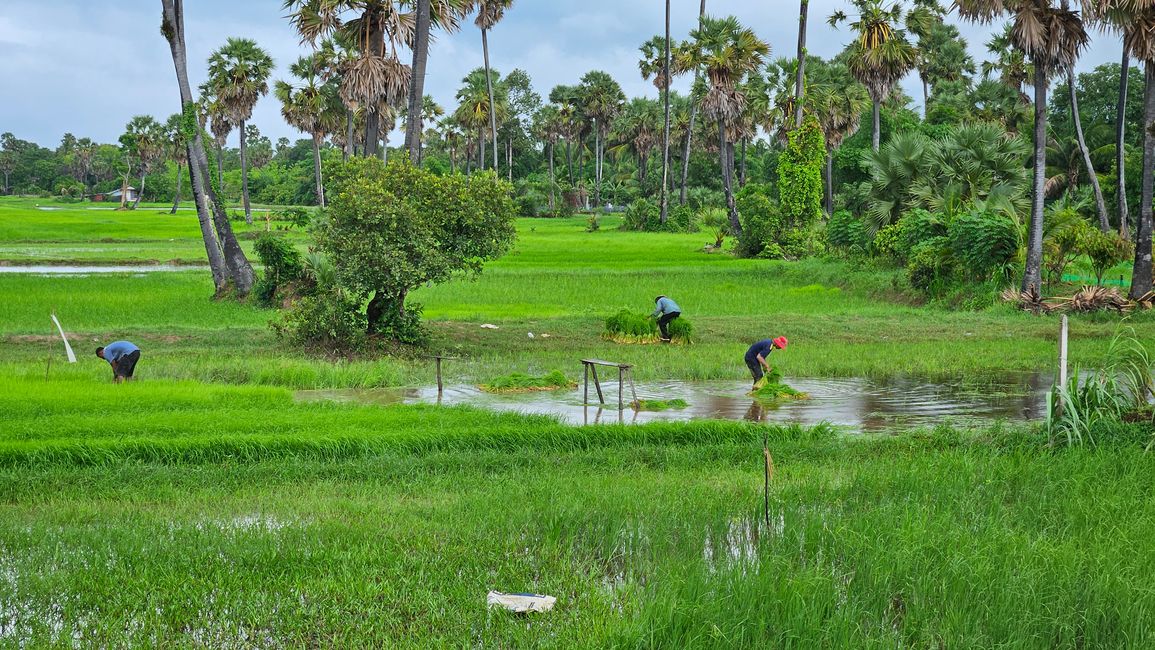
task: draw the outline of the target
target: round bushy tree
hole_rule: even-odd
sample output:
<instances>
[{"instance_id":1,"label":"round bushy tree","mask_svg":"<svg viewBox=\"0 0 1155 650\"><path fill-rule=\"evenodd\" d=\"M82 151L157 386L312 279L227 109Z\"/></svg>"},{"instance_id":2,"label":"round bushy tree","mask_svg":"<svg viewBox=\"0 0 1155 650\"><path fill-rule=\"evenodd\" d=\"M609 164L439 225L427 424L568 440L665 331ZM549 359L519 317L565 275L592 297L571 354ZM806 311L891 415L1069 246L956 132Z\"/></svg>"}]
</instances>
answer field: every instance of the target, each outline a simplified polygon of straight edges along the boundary
<instances>
[{"instance_id":1,"label":"round bushy tree","mask_svg":"<svg viewBox=\"0 0 1155 650\"><path fill-rule=\"evenodd\" d=\"M822 213L823 188L822 171L825 160L825 141L818 121L810 116L803 122L802 126L790 132L788 145L779 162L779 193L781 212L786 227L790 229L807 230L817 222Z\"/></svg>"}]
</instances>

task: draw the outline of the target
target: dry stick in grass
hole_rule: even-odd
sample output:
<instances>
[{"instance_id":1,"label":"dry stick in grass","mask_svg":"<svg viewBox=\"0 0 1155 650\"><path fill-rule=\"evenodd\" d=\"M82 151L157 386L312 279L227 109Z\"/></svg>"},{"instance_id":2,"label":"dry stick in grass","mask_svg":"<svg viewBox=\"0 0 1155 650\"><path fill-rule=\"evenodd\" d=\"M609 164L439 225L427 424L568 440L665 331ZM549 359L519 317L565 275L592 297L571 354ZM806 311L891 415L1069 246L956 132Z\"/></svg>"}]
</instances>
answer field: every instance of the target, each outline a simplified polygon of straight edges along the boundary
<instances>
[{"instance_id":1,"label":"dry stick in grass","mask_svg":"<svg viewBox=\"0 0 1155 650\"><path fill-rule=\"evenodd\" d=\"M771 454L768 448L768 434L764 434L764 458L765 462L764 477L764 506L766 527L769 532L770 525L769 502L769 484L774 472L774 465Z\"/></svg>"}]
</instances>

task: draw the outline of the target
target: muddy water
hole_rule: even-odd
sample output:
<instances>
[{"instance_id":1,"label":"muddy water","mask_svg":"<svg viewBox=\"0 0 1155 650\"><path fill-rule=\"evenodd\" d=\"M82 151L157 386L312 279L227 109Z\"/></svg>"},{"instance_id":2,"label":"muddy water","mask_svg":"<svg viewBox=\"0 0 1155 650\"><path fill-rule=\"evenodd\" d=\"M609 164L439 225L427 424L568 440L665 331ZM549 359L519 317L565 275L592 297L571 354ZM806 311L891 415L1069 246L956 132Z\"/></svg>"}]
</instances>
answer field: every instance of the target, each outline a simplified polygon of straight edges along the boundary
<instances>
[{"instance_id":1,"label":"muddy water","mask_svg":"<svg viewBox=\"0 0 1155 650\"><path fill-rule=\"evenodd\" d=\"M746 396L749 386L747 382L670 382L637 384L638 398L669 400L680 398L689 403L688 408L654 412L617 409L617 385L602 384L608 404L599 408L591 386L592 406L583 405L582 390L493 396L472 387L447 387L439 399L436 388L308 391L298 392L298 399L309 401L336 401L386 405L430 403L473 406L494 410L551 415L573 424L616 423L636 423L706 419L745 420L761 422L815 424L823 421L863 431L878 431L896 427L924 426L945 422L977 424L998 420L1019 421L1038 419L1045 415L1045 394L1051 383L1049 375L1018 375L978 387L904 379L876 380L861 378L814 379L788 378L789 385L812 396L807 401L758 402Z\"/></svg>"}]
</instances>

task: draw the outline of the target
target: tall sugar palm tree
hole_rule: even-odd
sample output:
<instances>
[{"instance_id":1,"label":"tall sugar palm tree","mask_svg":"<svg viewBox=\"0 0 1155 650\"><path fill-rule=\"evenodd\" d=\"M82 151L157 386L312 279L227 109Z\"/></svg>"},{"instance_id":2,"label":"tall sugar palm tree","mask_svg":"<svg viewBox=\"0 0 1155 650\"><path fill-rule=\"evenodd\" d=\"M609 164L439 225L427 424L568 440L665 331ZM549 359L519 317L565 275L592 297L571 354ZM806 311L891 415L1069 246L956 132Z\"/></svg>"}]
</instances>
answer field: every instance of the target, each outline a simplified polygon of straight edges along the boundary
<instances>
[{"instance_id":1,"label":"tall sugar palm tree","mask_svg":"<svg viewBox=\"0 0 1155 650\"><path fill-rule=\"evenodd\" d=\"M769 45L762 41L752 30L741 25L737 18L732 16L724 18L705 17L701 22L701 26L691 32L691 45L679 54L676 68L684 71L701 68L709 84L701 102L703 113L718 124L721 171L731 228L735 235L741 234L742 228L734 198L733 132L743 114L747 99L737 85L750 73L758 69L770 51Z\"/></svg>"},{"instance_id":2,"label":"tall sugar palm tree","mask_svg":"<svg viewBox=\"0 0 1155 650\"><path fill-rule=\"evenodd\" d=\"M1078 146L1084 166L1092 186L1101 231L1108 232L1110 227L1104 196L1091 157L1085 138L1079 111L1078 95L1076 86L1074 68L1070 67L1067 71L1066 79L1072 117Z\"/></svg>"},{"instance_id":3,"label":"tall sugar palm tree","mask_svg":"<svg viewBox=\"0 0 1155 650\"><path fill-rule=\"evenodd\" d=\"M810 89L805 102L819 122L826 144L826 160L824 201L827 215L833 214L833 155L847 137L854 135L859 129L861 116L871 101L866 89L855 79L844 63L832 63L813 71Z\"/></svg>"},{"instance_id":4,"label":"tall sugar palm tree","mask_svg":"<svg viewBox=\"0 0 1155 650\"><path fill-rule=\"evenodd\" d=\"M132 118L126 126L125 132L120 141L135 159L140 170L140 186L133 202L132 209L137 209L145 189L145 180L154 165L162 159L165 151L165 136L162 125L157 122L152 116L144 115L139 115ZM122 194L122 208L128 195Z\"/></svg>"},{"instance_id":5,"label":"tall sugar palm tree","mask_svg":"<svg viewBox=\"0 0 1155 650\"><path fill-rule=\"evenodd\" d=\"M663 151L662 184L660 192L660 223L665 224L668 218L668 209L670 146L671 112L669 90L671 75L670 10L670 1L666 0L665 35L652 38L641 47L642 57L639 62L639 68L643 79L648 80L653 76L653 83L663 97L664 120L663 125Z\"/></svg>"},{"instance_id":6,"label":"tall sugar palm tree","mask_svg":"<svg viewBox=\"0 0 1155 650\"><path fill-rule=\"evenodd\" d=\"M698 110L700 97L704 95L705 86L701 78L701 71L697 68L691 68L695 74L689 99L689 118L685 134L682 158L682 168L679 199L679 205L685 205L687 201L687 196L690 156ZM690 43L682 43L672 54L671 60L672 74L686 73L691 70L677 65L676 60L685 56L682 51L689 51L693 48ZM701 29L702 23L706 16L706 0L701 0L697 26Z\"/></svg>"},{"instance_id":7,"label":"tall sugar palm tree","mask_svg":"<svg viewBox=\"0 0 1155 650\"><path fill-rule=\"evenodd\" d=\"M493 82L490 72L490 62L488 42L488 33L504 16L505 11L512 6L514 0L477 0L478 14L475 20L475 25L480 29L482 37L485 76L490 105L495 105ZM493 146L493 170L498 171L498 145L496 112L490 111L490 135Z\"/></svg>"},{"instance_id":8,"label":"tall sugar palm tree","mask_svg":"<svg viewBox=\"0 0 1155 650\"><path fill-rule=\"evenodd\" d=\"M956 8L962 18L986 24L1005 15L1011 18L1010 40L1013 47L1023 52L1033 66L1035 123L1034 128L1034 178L1032 186L1032 206L1027 242L1027 253L1022 286L1023 291L1037 290L1041 288L1044 207L1046 183L1047 98L1049 80L1053 75L1072 67L1089 40L1084 24L1078 13L1062 6L1054 6L1050 0L956 0Z\"/></svg>"},{"instance_id":9,"label":"tall sugar palm tree","mask_svg":"<svg viewBox=\"0 0 1155 650\"><path fill-rule=\"evenodd\" d=\"M162 0L162 33L169 44L176 74L182 107L183 128L187 144L191 182L203 239L217 294L224 294L231 287L239 296L247 296L254 282L254 273L232 230L231 225L209 182L209 170L200 130L196 123L197 119L195 103L187 73L187 51L182 0Z\"/></svg>"},{"instance_id":10,"label":"tall sugar palm tree","mask_svg":"<svg viewBox=\"0 0 1155 650\"><path fill-rule=\"evenodd\" d=\"M621 111L626 99L624 92L616 80L605 71L592 71L585 74L579 82L578 93L581 103L582 114L591 121L595 136L595 203L601 206L601 184L603 180L605 140L614 120Z\"/></svg>"},{"instance_id":11,"label":"tall sugar palm tree","mask_svg":"<svg viewBox=\"0 0 1155 650\"><path fill-rule=\"evenodd\" d=\"M478 140L478 167L484 168L486 144L485 130L495 120L506 120L508 112L508 103L504 85L500 83L494 83L493 77L497 77L499 73L478 68L474 70L463 79L463 86L458 91L456 97L459 103L454 115L455 120L468 132L476 136ZM493 96L496 103L490 104L490 87L495 90Z\"/></svg>"},{"instance_id":12,"label":"tall sugar palm tree","mask_svg":"<svg viewBox=\"0 0 1155 650\"><path fill-rule=\"evenodd\" d=\"M800 0L797 58L797 66L795 88L795 103L794 128L801 127L803 120L803 106L806 60L806 44L808 9L809 0Z\"/></svg>"},{"instance_id":13,"label":"tall sugar palm tree","mask_svg":"<svg viewBox=\"0 0 1155 650\"><path fill-rule=\"evenodd\" d=\"M242 194L246 223L252 224L252 217L248 185L248 171L246 125L258 100L269 92L268 81L274 65L273 59L251 39L239 38L229 38L224 46L213 53L209 59L208 84L228 115L229 122L236 125L239 135L242 187Z\"/></svg>"},{"instance_id":14,"label":"tall sugar palm tree","mask_svg":"<svg viewBox=\"0 0 1155 650\"><path fill-rule=\"evenodd\" d=\"M896 83L904 77L916 64L917 49L906 40L905 32L899 28L902 17L902 5L896 2L888 6L881 0L850 0L858 12L857 17L848 24L858 37L847 47L849 68L854 75L867 89L873 103L873 149L878 152L880 143L880 104L889 97ZM844 12L837 11L830 17L829 22L833 27L849 19Z\"/></svg>"},{"instance_id":15,"label":"tall sugar palm tree","mask_svg":"<svg viewBox=\"0 0 1155 650\"><path fill-rule=\"evenodd\" d=\"M182 116L178 113L169 117L164 126L166 156L176 164L176 171L174 199L170 214L176 214L181 200L183 184L183 167L188 163L186 139L182 127Z\"/></svg>"},{"instance_id":16,"label":"tall sugar palm tree","mask_svg":"<svg viewBox=\"0 0 1155 650\"><path fill-rule=\"evenodd\" d=\"M320 72L320 66L314 57L302 57L290 67L290 73L300 81L298 86L283 80L276 81L273 92L282 105L282 115L287 123L312 137L313 145L315 182L318 205L322 207L326 205L322 173L320 147L326 136L342 126L345 110L334 82L322 82Z\"/></svg>"}]
</instances>

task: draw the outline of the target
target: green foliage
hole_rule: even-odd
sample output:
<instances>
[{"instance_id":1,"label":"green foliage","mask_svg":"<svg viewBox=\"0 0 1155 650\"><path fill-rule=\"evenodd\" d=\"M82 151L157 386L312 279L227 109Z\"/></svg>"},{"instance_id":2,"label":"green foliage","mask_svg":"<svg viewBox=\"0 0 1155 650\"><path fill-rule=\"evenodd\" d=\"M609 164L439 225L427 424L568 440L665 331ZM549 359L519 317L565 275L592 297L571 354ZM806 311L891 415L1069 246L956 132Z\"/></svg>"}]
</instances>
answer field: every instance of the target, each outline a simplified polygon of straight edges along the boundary
<instances>
[{"instance_id":1,"label":"green foliage","mask_svg":"<svg viewBox=\"0 0 1155 650\"><path fill-rule=\"evenodd\" d=\"M677 232L682 233L697 232L698 228L697 212L689 206L672 206L668 213L667 222L662 230L668 232Z\"/></svg>"},{"instance_id":2,"label":"green foliage","mask_svg":"<svg viewBox=\"0 0 1155 650\"><path fill-rule=\"evenodd\" d=\"M652 343L660 340L660 332L655 319L649 315L632 312L628 310L622 310L616 314L606 319L603 338L620 343ZM668 328L672 342L683 343L692 343L693 327L685 317L679 317L668 324Z\"/></svg>"},{"instance_id":3,"label":"green foliage","mask_svg":"<svg viewBox=\"0 0 1155 650\"><path fill-rule=\"evenodd\" d=\"M714 236L715 240L713 245L715 249L721 249L724 244L725 237L730 234L731 227L726 210L721 208L708 208L701 211L699 219L702 225Z\"/></svg>"},{"instance_id":4,"label":"green foliage","mask_svg":"<svg viewBox=\"0 0 1155 650\"><path fill-rule=\"evenodd\" d=\"M488 172L467 177L456 175L440 177L401 160L385 164L378 159L358 157L332 167L329 176L331 202L324 219L317 227L317 247L333 261L340 285L354 297L363 300L371 298L377 303L395 305L399 314L404 314L406 294L419 286L444 282L457 275L477 276L486 262L501 256L511 247L516 235L513 222L516 214L509 186ZM376 329L375 314L371 309L369 327Z\"/></svg>"},{"instance_id":5,"label":"green foliage","mask_svg":"<svg viewBox=\"0 0 1155 650\"><path fill-rule=\"evenodd\" d=\"M597 213L591 213L587 219L586 232L596 232L600 230L600 221L599 217Z\"/></svg>"},{"instance_id":6,"label":"green foliage","mask_svg":"<svg viewBox=\"0 0 1155 650\"><path fill-rule=\"evenodd\" d=\"M303 230L307 228L312 220L312 214L305 208L297 206L280 209L277 214L277 217L282 220L287 221L293 226Z\"/></svg>"},{"instance_id":7,"label":"green foliage","mask_svg":"<svg viewBox=\"0 0 1155 650\"><path fill-rule=\"evenodd\" d=\"M950 253L950 243L948 238L943 236L928 239L917 244L911 249L907 264L907 273L911 285L924 292L933 293L948 281L954 270Z\"/></svg>"},{"instance_id":8,"label":"green foliage","mask_svg":"<svg viewBox=\"0 0 1155 650\"><path fill-rule=\"evenodd\" d=\"M1045 225L1044 254L1044 264L1049 284L1056 284L1061 281L1067 267L1086 250L1086 241L1095 235L1095 230L1076 210L1066 209L1049 214Z\"/></svg>"},{"instance_id":9,"label":"green foliage","mask_svg":"<svg viewBox=\"0 0 1155 650\"><path fill-rule=\"evenodd\" d=\"M645 199L639 199L629 204L624 213L621 229L639 231L652 231L658 228L660 217L659 207L652 201Z\"/></svg>"},{"instance_id":10,"label":"green foliage","mask_svg":"<svg viewBox=\"0 0 1155 650\"><path fill-rule=\"evenodd\" d=\"M872 252L876 255L883 258L895 260L903 259L903 254L900 252L901 248L901 225L898 223L894 223L877 230L871 243Z\"/></svg>"},{"instance_id":11,"label":"green foliage","mask_svg":"<svg viewBox=\"0 0 1155 650\"><path fill-rule=\"evenodd\" d=\"M777 205L771 200L769 186L751 183L737 192L735 198L744 231L738 237L737 253L742 257L759 257L771 245L780 253L775 244L781 236L784 229L785 222Z\"/></svg>"},{"instance_id":12,"label":"green foliage","mask_svg":"<svg viewBox=\"0 0 1155 650\"><path fill-rule=\"evenodd\" d=\"M900 259L907 260L912 255L915 248L922 243L938 237L945 237L947 233L947 225L939 215L931 213L926 210L919 208L904 214L898 223L897 240L897 253Z\"/></svg>"},{"instance_id":13,"label":"green foliage","mask_svg":"<svg viewBox=\"0 0 1155 650\"><path fill-rule=\"evenodd\" d=\"M363 312L361 301L350 297L341 290L329 290L304 297L295 303L292 309L285 312L281 320L273 324L274 331L284 340L295 346L331 352L352 352L362 349L366 342L367 321Z\"/></svg>"},{"instance_id":14,"label":"green foliage","mask_svg":"<svg viewBox=\"0 0 1155 650\"><path fill-rule=\"evenodd\" d=\"M304 271L304 260L300 253L288 239L271 233L264 233L253 243L264 269L263 275L254 288L254 293L260 303L267 305L272 304L279 288L300 281Z\"/></svg>"},{"instance_id":15,"label":"green foliage","mask_svg":"<svg viewBox=\"0 0 1155 650\"><path fill-rule=\"evenodd\" d=\"M573 388L577 387L577 382L570 380L559 370L553 370L542 376L532 376L522 372L515 372L505 376L495 378L480 386L483 391L494 393L507 393L545 391L553 391Z\"/></svg>"},{"instance_id":16,"label":"green foliage","mask_svg":"<svg viewBox=\"0 0 1155 650\"><path fill-rule=\"evenodd\" d=\"M1084 253L1090 258L1098 286L1102 284L1103 277L1107 270L1114 266L1131 258L1134 250L1132 243L1124 239L1114 232L1104 233L1095 229L1085 237L1083 241Z\"/></svg>"},{"instance_id":17,"label":"green foliage","mask_svg":"<svg viewBox=\"0 0 1155 650\"><path fill-rule=\"evenodd\" d=\"M657 412L674 409L683 409L688 407L689 403L685 400L678 398L669 400L645 399L640 399L633 403L635 410Z\"/></svg>"},{"instance_id":18,"label":"green foliage","mask_svg":"<svg viewBox=\"0 0 1155 650\"><path fill-rule=\"evenodd\" d=\"M948 229L951 250L957 261L959 269L965 276L981 282L1008 268L1017 257L1021 246L1020 227L1008 217L988 212L973 211L955 217Z\"/></svg>"},{"instance_id":19,"label":"green foliage","mask_svg":"<svg viewBox=\"0 0 1155 650\"><path fill-rule=\"evenodd\" d=\"M859 218L847 211L838 211L832 215L826 227L827 241L831 247L847 252L861 253L865 251L871 240L866 224Z\"/></svg>"},{"instance_id":20,"label":"green foliage","mask_svg":"<svg viewBox=\"0 0 1155 650\"><path fill-rule=\"evenodd\" d=\"M790 131L788 145L779 162L779 200L785 225L789 229L807 230L820 219L822 212L823 186L822 173L826 155L825 143L820 126L815 118L811 116L804 121L801 127Z\"/></svg>"}]
</instances>

